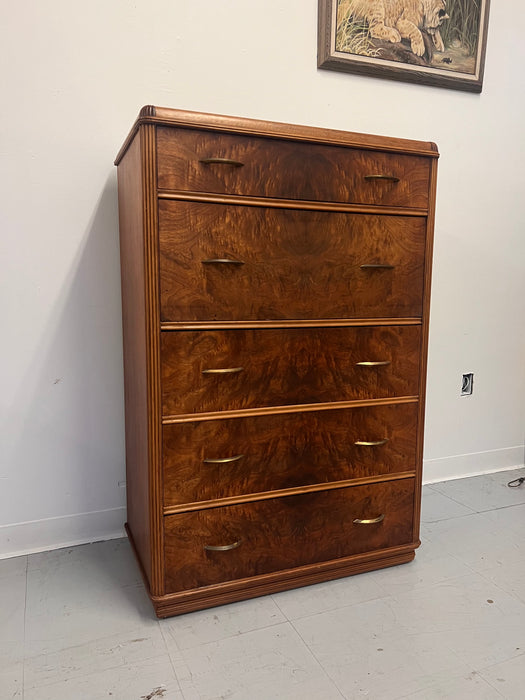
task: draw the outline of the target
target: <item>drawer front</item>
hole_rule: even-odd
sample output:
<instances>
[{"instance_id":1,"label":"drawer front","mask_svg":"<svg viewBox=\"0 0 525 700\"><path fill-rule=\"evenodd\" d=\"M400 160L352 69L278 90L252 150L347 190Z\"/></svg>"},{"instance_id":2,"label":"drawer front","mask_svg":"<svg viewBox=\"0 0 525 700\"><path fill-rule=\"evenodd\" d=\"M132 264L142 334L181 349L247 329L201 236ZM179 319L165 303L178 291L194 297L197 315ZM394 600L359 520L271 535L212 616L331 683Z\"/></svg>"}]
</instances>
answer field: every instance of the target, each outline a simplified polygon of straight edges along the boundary
<instances>
[{"instance_id":1,"label":"drawer front","mask_svg":"<svg viewBox=\"0 0 525 700\"><path fill-rule=\"evenodd\" d=\"M161 200L159 204L161 317L163 321L308 319L323 318L343 318L420 317L422 312L425 233L425 219L421 217L403 217L277 209Z\"/></svg>"},{"instance_id":2,"label":"drawer front","mask_svg":"<svg viewBox=\"0 0 525 700\"><path fill-rule=\"evenodd\" d=\"M171 506L330 482L416 470L416 442L418 403L396 405L260 416L165 425L163 429L164 506Z\"/></svg>"},{"instance_id":3,"label":"drawer front","mask_svg":"<svg viewBox=\"0 0 525 700\"><path fill-rule=\"evenodd\" d=\"M332 490L172 515L165 518L165 554L166 588L169 593L340 558L355 554L411 543L413 538L412 531L414 495L413 478L385 483ZM366 524L353 522L357 519L378 521Z\"/></svg>"},{"instance_id":4,"label":"drawer front","mask_svg":"<svg viewBox=\"0 0 525 700\"><path fill-rule=\"evenodd\" d=\"M206 132L195 130L159 128L157 134L158 187L162 190L177 190L320 201L329 201L423 208L428 205L429 175L429 162L425 157L384 153L336 146ZM210 159L222 159L222 162L209 162Z\"/></svg>"},{"instance_id":5,"label":"drawer front","mask_svg":"<svg viewBox=\"0 0 525 700\"><path fill-rule=\"evenodd\" d=\"M171 415L274 406L417 395L419 391L419 361L421 326L378 327L267 329L248 329L205 331L166 331L161 333L161 378L163 415Z\"/></svg>"}]
</instances>

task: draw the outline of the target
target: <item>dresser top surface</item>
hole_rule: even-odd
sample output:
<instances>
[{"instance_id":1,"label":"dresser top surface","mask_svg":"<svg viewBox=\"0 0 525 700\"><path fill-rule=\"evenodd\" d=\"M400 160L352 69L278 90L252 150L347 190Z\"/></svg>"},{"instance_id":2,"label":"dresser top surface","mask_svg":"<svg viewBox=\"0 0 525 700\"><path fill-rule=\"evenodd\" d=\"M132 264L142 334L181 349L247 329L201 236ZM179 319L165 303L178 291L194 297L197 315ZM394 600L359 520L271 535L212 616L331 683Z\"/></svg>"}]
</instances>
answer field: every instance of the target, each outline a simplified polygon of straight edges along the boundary
<instances>
[{"instance_id":1,"label":"dresser top surface","mask_svg":"<svg viewBox=\"0 0 525 700\"><path fill-rule=\"evenodd\" d=\"M211 131L232 133L241 135L258 136L342 146L432 157L439 157L437 146L432 142L405 139L357 133L353 132L246 118L182 110L149 105L142 108L133 126L115 160L117 166L141 124L187 128L194 128Z\"/></svg>"}]
</instances>

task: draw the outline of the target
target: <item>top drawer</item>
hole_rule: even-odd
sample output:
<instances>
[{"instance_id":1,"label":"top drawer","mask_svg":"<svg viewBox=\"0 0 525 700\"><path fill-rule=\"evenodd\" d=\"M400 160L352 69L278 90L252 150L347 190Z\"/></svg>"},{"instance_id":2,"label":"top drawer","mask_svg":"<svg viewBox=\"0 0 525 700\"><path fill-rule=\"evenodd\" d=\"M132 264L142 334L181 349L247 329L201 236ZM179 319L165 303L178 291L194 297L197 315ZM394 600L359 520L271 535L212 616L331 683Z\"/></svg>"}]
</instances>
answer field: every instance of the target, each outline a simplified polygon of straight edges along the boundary
<instances>
[{"instance_id":1,"label":"top drawer","mask_svg":"<svg viewBox=\"0 0 525 700\"><path fill-rule=\"evenodd\" d=\"M191 129L158 127L157 135L158 188L162 190L177 190L291 199L407 207L425 209L428 204L429 176L429 160L425 157L395 154L344 147L258 137L217 133Z\"/></svg>"}]
</instances>

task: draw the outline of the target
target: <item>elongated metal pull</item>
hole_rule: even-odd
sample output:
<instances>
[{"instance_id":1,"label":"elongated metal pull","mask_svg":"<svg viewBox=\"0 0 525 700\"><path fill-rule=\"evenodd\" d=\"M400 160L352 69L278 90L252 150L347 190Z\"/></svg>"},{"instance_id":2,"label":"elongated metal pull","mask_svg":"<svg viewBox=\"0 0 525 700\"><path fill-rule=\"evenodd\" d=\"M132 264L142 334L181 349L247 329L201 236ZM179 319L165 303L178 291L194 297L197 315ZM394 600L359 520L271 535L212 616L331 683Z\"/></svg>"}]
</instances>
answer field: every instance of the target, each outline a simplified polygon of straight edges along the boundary
<instances>
[{"instance_id":1,"label":"elongated metal pull","mask_svg":"<svg viewBox=\"0 0 525 700\"><path fill-rule=\"evenodd\" d=\"M353 520L354 525L355 524L361 524L365 525L374 524L378 523L384 520L385 515L381 513L378 517L370 519L361 519L357 518Z\"/></svg>"},{"instance_id":2,"label":"elongated metal pull","mask_svg":"<svg viewBox=\"0 0 525 700\"><path fill-rule=\"evenodd\" d=\"M208 551L221 552L229 551L235 549L241 545L242 541L240 538L239 540L227 545L204 545L204 550Z\"/></svg>"},{"instance_id":3,"label":"elongated metal pull","mask_svg":"<svg viewBox=\"0 0 525 700\"><path fill-rule=\"evenodd\" d=\"M359 446L366 446L370 447L377 446L381 446L387 443L390 440L387 438L384 439L376 441L355 441L354 445Z\"/></svg>"},{"instance_id":4,"label":"elongated metal pull","mask_svg":"<svg viewBox=\"0 0 525 700\"><path fill-rule=\"evenodd\" d=\"M244 261L235 259L223 258L215 258L211 259L206 259L201 261L202 264L220 264L241 265L245 265Z\"/></svg>"},{"instance_id":5,"label":"elongated metal pull","mask_svg":"<svg viewBox=\"0 0 525 700\"><path fill-rule=\"evenodd\" d=\"M203 463L208 464L223 464L235 462L243 458L244 457L243 453L232 457L222 458L207 458L203 459Z\"/></svg>"},{"instance_id":6,"label":"elongated metal pull","mask_svg":"<svg viewBox=\"0 0 525 700\"><path fill-rule=\"evenodd\" d=\"M218 164L229 165L235 167L243 167L245 163L228 158L218 157L212 157L210 158L201 159L199 162L206 165L213 164Z\"/></svg>"},{"instance_id":7,"label":"elongated metal pull","mask_svg":"<svg viewBox=\"0 0 525 700\"><path fill-rule=\"evenodd\" d=\"M364 176L365 181L366 180L383 180L395 182L399 182L400 180L401 179L396 176L388 174L371 174Z\"/></svg>"},{"instance_id":8,"label":"elongated metal pull","mask_svg":"<svg viewBox=\"0 0 525 700\"><path fill-rule=\"evenodd\" d=\"M391 364L391 360L386 360L384 361L365 361L357 362L355 366L368 367L387 366Z\"/></svg>"},{"instance_id":9,"label":"elongated metal pull","mask_svg":"<svg viewBox=\"0 0 525 700\"><path fill-rule=\"evenodd\" d=\"M233 374L238 373L243 371L245 369L242 367L233 367L231 368L224 368L210 369L206 369L202 370L202 374Z\"/></svg>"},{"instance_id":10,"label":"elongated metal pull","mask_svg":"<svg viewBox=\"0 0 525 700\"><path fill-rule=\"evenodd\" d=\"M367 264L363 264L359 267L362 269L381 269L385 270L394 269L395 267L396 266L390 264L374 263L369 263Z\"/></svg>"}]
</instances>

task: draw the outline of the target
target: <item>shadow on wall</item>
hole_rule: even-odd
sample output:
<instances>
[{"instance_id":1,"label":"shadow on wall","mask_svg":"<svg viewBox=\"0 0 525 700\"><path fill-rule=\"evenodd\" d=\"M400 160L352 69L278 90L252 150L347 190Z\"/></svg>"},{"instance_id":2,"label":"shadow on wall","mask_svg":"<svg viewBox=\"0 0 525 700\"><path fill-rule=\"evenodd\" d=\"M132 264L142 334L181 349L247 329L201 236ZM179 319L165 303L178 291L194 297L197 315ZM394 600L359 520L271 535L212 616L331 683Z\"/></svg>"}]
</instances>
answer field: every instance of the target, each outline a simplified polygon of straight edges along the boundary
<instances>
[{"instance_id":1,"label":"shadow on wall","mask_svg":"<svg viewBox=\"0 0 525 700\"><path fill-rule=\"evenodd\" d=\"M125 479L123 384L120 279L116 172L108 177L78 252L43 331L41 341L10 414L8 461L10 477L4 482L10 496L0 525L124 507L126 490L117 484Z\"/></svg>"}]
</instances>

